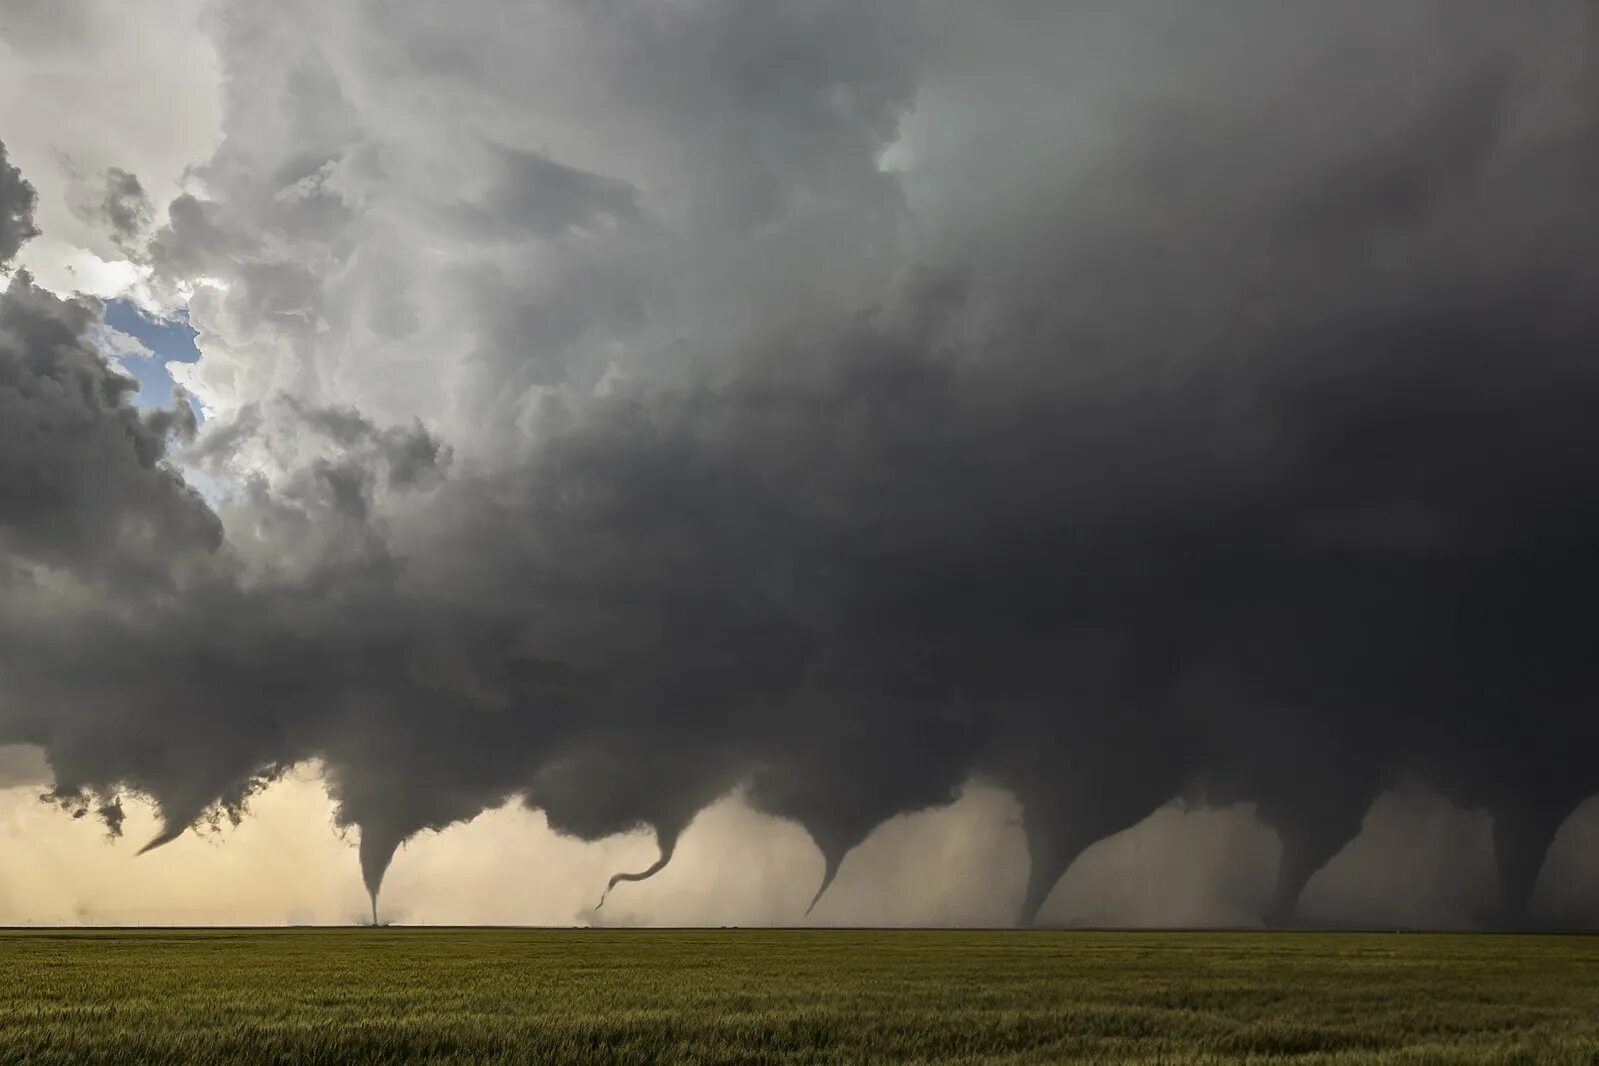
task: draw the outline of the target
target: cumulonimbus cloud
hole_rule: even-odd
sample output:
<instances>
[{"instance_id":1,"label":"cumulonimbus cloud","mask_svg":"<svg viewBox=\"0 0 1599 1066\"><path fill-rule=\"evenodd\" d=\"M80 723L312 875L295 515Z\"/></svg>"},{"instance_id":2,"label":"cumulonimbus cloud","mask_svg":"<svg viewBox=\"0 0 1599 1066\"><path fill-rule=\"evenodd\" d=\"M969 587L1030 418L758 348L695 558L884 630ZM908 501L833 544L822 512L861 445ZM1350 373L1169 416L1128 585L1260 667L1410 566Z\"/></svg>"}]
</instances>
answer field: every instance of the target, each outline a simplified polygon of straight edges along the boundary
<instances>
[{"instance_id":1,"label":"cumulonimbus cloud","mask_svg":"<svg viewBox=\"0 0 1599 1066\"><path fill-rule=\"evenodd\" d=\"M1411 780L1492 815L1505 921L1525 921L1544 850L1566 816L1596 790L1596 655L1586 617L1599 589L1595 338L1599 338L1599 83L1592 7L1510 13L1489 2L1288 13L1269 3L1100 5L831 3L764 9L715 0L666 8L549 2L529 7L526 38L467 7L442 26L422 3L384 10L220 4L215 21L229 92L224 143L142 250L156 286L208 279L190 306L205 357L184 379L213 416L197 440L187 406L147 413L84 339L95 310L13 279L0 308L0 741L42 745L65 800L146 793L175 833L298 760L320 758L374 894L399 843L518 796L584 839L650 826L666 860L694 813L733 790L810 831L828 871L888 817L947 802L975 776L1019 797L1033 864L1025 920L1080 851L1169 801L1252 802L1285 843L1273 914L1288 918L1307 879L1355 835L1380 790ZM0 167L13 244L30 231L27 187ZM204 500L186 479L233 486Z\"/></svg>"}]
</instances>

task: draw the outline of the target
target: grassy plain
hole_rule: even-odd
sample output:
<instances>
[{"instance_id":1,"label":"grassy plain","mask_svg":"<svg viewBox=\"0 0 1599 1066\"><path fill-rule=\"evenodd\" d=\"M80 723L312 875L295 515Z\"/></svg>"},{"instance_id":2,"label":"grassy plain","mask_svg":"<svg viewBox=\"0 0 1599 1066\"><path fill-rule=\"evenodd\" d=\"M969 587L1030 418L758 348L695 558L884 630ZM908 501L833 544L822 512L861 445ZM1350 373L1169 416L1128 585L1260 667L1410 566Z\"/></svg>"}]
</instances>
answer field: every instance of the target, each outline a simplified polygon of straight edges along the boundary
<instances>
[{"instance_id":1,"label":"grassy plain","mask_svg":"<svg viewBox=\"0 0 1599 1066\"><path fill-rule=\"evenodd\" d=\"M38 1064L164 1062L246 1063L579 1062L606 1063L947 1063L1291 1061L1297 1063L1599 1063L1599 938L1390 934L869 931L584 931L351 929L260 931L0 931L0 1062Z\"/></svg>"}]
</instances>

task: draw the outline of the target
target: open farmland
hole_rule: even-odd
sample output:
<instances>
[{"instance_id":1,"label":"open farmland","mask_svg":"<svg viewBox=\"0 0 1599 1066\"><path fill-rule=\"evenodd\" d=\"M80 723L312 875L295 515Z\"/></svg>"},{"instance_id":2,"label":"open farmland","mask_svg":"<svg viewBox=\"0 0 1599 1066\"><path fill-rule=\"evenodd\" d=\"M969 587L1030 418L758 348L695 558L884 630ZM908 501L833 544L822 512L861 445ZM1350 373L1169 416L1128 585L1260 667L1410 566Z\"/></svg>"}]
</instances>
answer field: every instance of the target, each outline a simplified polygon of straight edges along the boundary
<instances>
[{"instance_id":1,"label":"open farmland","mask_svg":"<svg viewBox=\"0 0 1599 1066\"><path fill-rule=\"evenodd\" d=\"M1212 1062L1216 1061L1593 1063L1599 1060L1599 938L1399 934L878 931L606 931L352 929L259 931L11 931L0 933L0 1063L215 1062L774 1062Z\"/></svg>"}]
</instances>

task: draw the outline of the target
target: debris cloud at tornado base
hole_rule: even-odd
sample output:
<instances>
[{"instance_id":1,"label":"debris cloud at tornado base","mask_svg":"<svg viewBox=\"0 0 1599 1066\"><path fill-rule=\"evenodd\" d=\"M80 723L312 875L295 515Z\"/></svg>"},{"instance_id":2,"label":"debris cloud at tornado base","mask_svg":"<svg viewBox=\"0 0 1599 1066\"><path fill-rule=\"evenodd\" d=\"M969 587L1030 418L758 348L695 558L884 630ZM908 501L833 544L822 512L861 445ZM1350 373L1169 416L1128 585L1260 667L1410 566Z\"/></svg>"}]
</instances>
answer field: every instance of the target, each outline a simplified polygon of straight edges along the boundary
<instances>
[{"instance_id":1,"label":"debris cloud at tornado base","mask_svg":"<svg viewBox=\"0 0 1599 1066\"><path fill-rule=\"evenodd\" d=\"M384 870L404 840L518 799L582 840L650 828L661 860L606 887L656 874L696 814L729 794L805 828L825 859L819 901L849 853L895 815L948 805L973 780L1015 795L1033 868L1017 918L1028 923L1082 852L1177 799L1197 808L1250 804L1283 846L1266 920L1291 923L1307 882L1358 835L1378 795L1416 785L1491 819L1501 925L1534 924L1533 893L1550 840L1599 785L1594 632L1599 301L1599 12L1577 3L1515 14L1490 3L1416 3L1399 12L1284 12L1266 3L1100 5L831 3L761 12L710 0L666 11L533 5L555 42L520 64L497 18L471 4L441 38L422 4L376 10L218 4L211 30L227 79L222 144L155 224L117 227L158 291L207 279L188 304L202 354L171 408L147 409L92 339L100 309L13 272L0 314L0 742L44 749L59 803L116 812L120 793L148 796L164 815L155 848L206 817L235 816L288 765L319 759L342 824L354 827L375 923ZM9 163L0 166L0 253L11 259L34 233L34 191ZM424 78L461 109L414 108L385 87ZM540 80L569 87L573 112L530 90Z\"/></svg>"}]
</instances>

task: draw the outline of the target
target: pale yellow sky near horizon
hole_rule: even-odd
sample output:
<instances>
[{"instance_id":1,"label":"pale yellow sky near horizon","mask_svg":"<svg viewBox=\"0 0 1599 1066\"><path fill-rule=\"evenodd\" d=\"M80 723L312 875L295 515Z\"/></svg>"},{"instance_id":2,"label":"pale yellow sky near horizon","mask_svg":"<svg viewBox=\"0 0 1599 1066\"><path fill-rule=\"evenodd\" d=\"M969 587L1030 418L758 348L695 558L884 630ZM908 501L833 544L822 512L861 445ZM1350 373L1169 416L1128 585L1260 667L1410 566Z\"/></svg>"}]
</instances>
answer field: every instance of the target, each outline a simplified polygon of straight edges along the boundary
<instances>
[{"instance_id":1,"label":"pale yellow sky near horizon","mask_svg":"<svg viewBox=\"0 0 1599 1066\"><path fill-rule=\"evenodd\" d=\"M513 803L441 832L420 834L397 854L380 901L381 918L399 923L581 925L1010 924L1026 878L1026 853L1014 800L1001 790L972 784L952 807L891 819L847 860L835 885L810 918L803 913L821 873L821 858L799 826L755 812L734 795L705 810L685 834L672 864L649 883L621 885L600 912L592 910L609 875L643 867L655 857L653 840L641 832L588 844L552 833L541 814ZM333 807L315 766L302 766L259 796L241 826L191 833L144 857L135 853L157 830L149 807L132 800L123 837L112 841L94 818L76 820L39 799L40 785L0 789L0 925L207 925L352 924L367 914L351 833L341 836L333 826ZM1041 916L1050 923L1126 925L1255 924L1270 890L1276 840L1247 810L1186 810L1174 805L1091 849L1062 879ZM1362 835L1309 884L1302 905L1307 916L1328 921L1461 924L1493 902L1487 820L1420 792L1394 792L1378 800ZM1580 909L1599 892L1599 801L1592 801L1569 822L1552 850L1540 896L1546 907L1572 921L1594 921Z\"/></svg>"}]
</instances>

